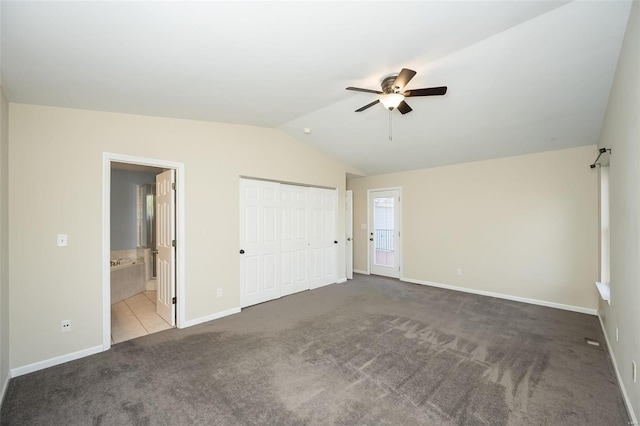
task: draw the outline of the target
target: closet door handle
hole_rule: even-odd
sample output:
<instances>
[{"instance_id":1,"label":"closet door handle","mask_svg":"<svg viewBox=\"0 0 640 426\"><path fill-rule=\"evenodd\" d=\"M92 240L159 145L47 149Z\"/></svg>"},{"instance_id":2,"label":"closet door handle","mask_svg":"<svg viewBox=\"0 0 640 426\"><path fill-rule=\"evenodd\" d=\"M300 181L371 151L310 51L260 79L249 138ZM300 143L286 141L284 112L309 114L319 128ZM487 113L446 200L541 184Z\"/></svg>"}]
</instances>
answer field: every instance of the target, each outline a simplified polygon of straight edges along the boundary
<instances>
[{"instance_id":1,"label":"closet door handle","mask_svg":"<svg viewBox=\"0 0 640 426\"><path fill-rule=\"evenodd\" d=\"M245 252L242 248L239 252L240 254L244 254Z\"/></svg>"},{"instance_id":2,"label":"closet door handle","mask_svg":"<svg viewBox=\"0 0 640 426\"><path fill-rule=\"evenodd\" d=\"M334 244L338 244L338 241L336 240L334 240Z\"/></svg>"}]
</instances>

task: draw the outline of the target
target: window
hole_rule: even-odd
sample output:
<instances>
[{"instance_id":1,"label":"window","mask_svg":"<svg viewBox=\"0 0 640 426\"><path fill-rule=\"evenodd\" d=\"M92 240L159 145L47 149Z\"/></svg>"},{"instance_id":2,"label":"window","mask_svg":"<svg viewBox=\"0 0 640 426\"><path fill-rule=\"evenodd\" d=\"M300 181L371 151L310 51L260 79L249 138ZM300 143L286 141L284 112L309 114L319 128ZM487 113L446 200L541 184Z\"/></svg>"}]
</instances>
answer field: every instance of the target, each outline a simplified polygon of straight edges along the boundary
<instances>
[{"instance_id":1,"label":"window","mask_svg":"<svg viewBox=\"0 0 640 426\"><path fill-rule=\"evenodd\" d=\"M609 192L609 166L605 167L600 167L600 281L604 283L610 283L610 243Z\"/></svg>"}]
</instances>

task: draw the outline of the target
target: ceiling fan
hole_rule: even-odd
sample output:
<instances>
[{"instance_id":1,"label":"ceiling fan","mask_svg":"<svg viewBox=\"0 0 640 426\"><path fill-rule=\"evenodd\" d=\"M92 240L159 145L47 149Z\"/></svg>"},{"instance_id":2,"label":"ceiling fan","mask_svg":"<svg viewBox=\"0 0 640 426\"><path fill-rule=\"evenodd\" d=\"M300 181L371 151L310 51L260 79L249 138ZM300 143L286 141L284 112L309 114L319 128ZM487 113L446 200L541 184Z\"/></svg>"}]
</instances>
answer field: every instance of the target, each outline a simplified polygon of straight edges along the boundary
<instances>
[{"instance_id":1,"label":"ceiling fan","mask_svg":"<svg viewBox=\"0 0 640 426\"><path fill-rule=\"evenodd\" d=\"M347 87L346 90L370 93L381 95L378 99L354 111L361 112L380 102L390 111L396 108L403 114L411 112L412 108L403 100L408 97L431 96L438 96L445 95L447 91L447 86L417 89L403 91L405 87L417 72L404 67L399 74L394 74L384 77L381 82L381 87L382 91L352 87Z\"/></svg>"}]
</instances>

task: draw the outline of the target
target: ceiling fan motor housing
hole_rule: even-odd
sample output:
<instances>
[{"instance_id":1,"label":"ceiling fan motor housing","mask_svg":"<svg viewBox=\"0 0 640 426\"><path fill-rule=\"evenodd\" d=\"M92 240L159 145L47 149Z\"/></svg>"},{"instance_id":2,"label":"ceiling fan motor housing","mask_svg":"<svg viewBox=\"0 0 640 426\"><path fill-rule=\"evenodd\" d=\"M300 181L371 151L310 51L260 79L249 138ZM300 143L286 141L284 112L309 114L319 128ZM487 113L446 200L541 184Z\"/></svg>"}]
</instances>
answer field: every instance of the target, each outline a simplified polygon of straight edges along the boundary
<instances>
[{"instance_id":1,"label":"ceiling fan motor housing","mask_svg":"<svg viewBox=\"0 0 640 426\"><path fill-rule=\"evenodd\" d=\"M384 78L381 83L381 86L383 93L387 94L391 93L395 93L399 88L394 88L393 85L398 75L399 74L393 74Z\"/></svg>"}]
</instances>

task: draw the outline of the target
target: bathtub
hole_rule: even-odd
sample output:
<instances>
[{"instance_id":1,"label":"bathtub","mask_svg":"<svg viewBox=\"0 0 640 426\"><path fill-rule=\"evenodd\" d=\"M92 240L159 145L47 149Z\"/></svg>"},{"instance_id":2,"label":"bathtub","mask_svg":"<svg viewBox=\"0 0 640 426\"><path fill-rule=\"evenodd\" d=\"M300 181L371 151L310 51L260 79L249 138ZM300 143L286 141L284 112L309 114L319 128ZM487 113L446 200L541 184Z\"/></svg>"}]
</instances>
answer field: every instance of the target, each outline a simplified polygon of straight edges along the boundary
<instances>
[{"instance_id":1,"label":"bathtub","mask_svg":"<svg viewBox=\"0 0 640 426\"><path fill-rule=\"evenodd\" d=\"M144 258L127 258L125 259L112 259L112 263L121 262L111 267L111 304L116 303L146 290L146 267L144 262Z\"/></svg>"}]
</instances>

